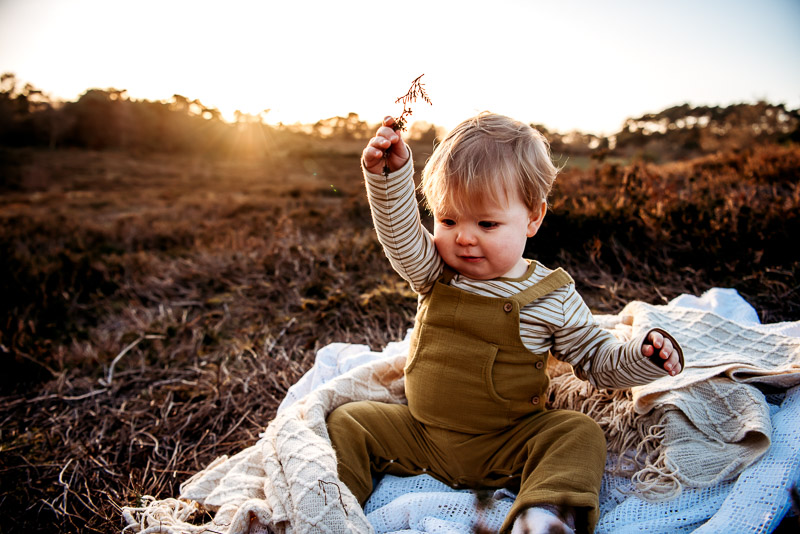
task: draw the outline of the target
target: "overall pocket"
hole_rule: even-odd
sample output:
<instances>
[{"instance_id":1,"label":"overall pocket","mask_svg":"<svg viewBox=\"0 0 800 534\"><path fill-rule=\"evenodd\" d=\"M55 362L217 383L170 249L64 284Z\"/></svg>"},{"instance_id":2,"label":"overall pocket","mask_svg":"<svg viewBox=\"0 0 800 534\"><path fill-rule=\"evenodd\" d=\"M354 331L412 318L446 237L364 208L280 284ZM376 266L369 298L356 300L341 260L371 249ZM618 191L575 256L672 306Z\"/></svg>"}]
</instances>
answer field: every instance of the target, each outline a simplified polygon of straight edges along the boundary
<instances>
[{"instance_id":1,"label":"overall pocket","mask_svg":"<svg viewBox=\"0 0 800 534\"><path fill-rule=\"evenodd\" d=\"M546 373L546 361L547 355L538 355L525 351L500 349L493 360L492 365L486 374L487 384L494 396L499 401L507 403L523 403L527 405L533 395L542 396L549 385L549 379Z\"/></svg>"}]
</instances>

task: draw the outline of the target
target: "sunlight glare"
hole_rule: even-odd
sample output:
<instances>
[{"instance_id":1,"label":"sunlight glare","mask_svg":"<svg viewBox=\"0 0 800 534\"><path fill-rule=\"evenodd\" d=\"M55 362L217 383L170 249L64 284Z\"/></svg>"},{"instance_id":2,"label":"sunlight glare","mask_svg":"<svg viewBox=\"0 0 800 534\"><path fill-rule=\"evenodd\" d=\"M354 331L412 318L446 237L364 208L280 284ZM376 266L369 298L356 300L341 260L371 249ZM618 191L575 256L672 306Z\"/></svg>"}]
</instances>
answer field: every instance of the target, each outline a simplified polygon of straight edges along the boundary
<instances>
[{"instance_id":1,"label":"sunlight glare","mask_svg":"<svg viewBox=\"0 0 800 534\"><path fill-rule=\"evenodd\" d=\"M402 7L358 0L343 4L325 1L292 2L230 0L226 3L198 0L108 2L104 0L11 0L0 3L0 68L60 99L73 100L89 88L125 88L131 98L169 101L175 93L219 110L226 120L234 120L236 111L257 116L268 108L267 123L309 123L354 112L371 124L400 111L393 101L422 72L435 106L416 110L412 120L424 120L448 128L468 116L486 109L559 130L613 134L625 119L686 102L696 105L723 105L762 98L800 107L800 42L796 28L800 21L800 8L775 0L760 3L675 0L667 5L624 0L606 6L584 0L559 4L516 0L441 2L407 0Z\"/></svg>"}]
</instances>

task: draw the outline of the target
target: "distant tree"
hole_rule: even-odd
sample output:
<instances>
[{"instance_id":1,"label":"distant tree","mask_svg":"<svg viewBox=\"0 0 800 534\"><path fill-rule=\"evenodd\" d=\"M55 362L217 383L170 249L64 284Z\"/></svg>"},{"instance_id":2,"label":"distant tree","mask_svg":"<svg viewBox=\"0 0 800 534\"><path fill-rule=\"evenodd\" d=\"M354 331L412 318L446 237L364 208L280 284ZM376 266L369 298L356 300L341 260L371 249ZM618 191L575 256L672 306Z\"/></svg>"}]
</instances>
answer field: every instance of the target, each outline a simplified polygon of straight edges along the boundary
<instances>
[{"instance_id":1,"label":"distant tree","mask_svg":"<svg viewBox=\"0 0 800 534\"><path fill-rule=\"evenodd\" d=\"M90 89L83 93L76 102L67 107L66 111L75 118L74 137L76 144L92 149L123 148L125 144L126 136L124 129L129 125L125 124L126 115L124 109L126 102L126 90L110 89Z\"/></svg>"},{"instance_id":2,"label":"distant tree","mask_svg":"<svg viewBox=\"0 0 800 534\"><path fill-rule=\"evenodd\" d=\"M18 101L17 84L16 76L12 73L7 72L0 75L0 136L0 140L5 144L13 144L16 127L22 115L27 114L27 104L24 105L24 110L20 109L20 102Z\"/></svg>"},{"instance_id":3,"label":"distant tree","mask_svg":"<svg viewBox=\"0 0 800 534\"><path fill-rule=\"evenodd\" d=\"M51 99L46 93L38 89L29 83L22 85L13 73L5 73L0 76L0 142L7 145L26 145L51 144L54 140L54 135L57 130L56 118Z\"/></svg>"},{"instance_id":4,"label":"distant tree","mask_svg":"<svg viewBox=\"0 0 800 534\"><path fill-rule=\"evenodd\" d=\"M693 107L687 104L671 107L660 112L626 120L621 131L615 135L616 149L620 151L658 146L676 156L688 156L725 149L743 149L755 143L776 142L796 137L800 121L798 110L787 110L784 104L771 104L761 101L754 104L735 104L727 107L711 106Z\"/></svg>"},{"instance_id":5,"label":"distant tree","mask_svg":"<svg viewBox=\"0 0 800 534\"><path fill-rule=\"evenodd\" d=\"M345 117L338 116L320 120L315 123L312 129L313 135L322 138L359 139L365 139L369 138L371 130L366 122L360 120L358 114L351 112Z\"/></svg>"},{"instance_id":6,"label":"distant tree","mask_svg":"<svg viewBox=\"0 0 800 534\"><path fill-rule=\"evenodd\" d=\"M320 120L312 125L302 124L270 126L265 123L269 108L254 115L237 110L234 124L225 123L219 110L178 93L165 101L131 100L124 89L88 89L75 102L58 102L30 83L23 83L11 72L0 74L0 144L7 146L41 146L53 148L65 145L95 149L117 149L174 153L195 153L213 156L236 157L241 155L260 156L307 147L309 136L325 139L361 140L369 138L373 129L355 113ZM601 162L608 156L634 157L647 161L678 159L724 150L739 150L763 143L800 142L800 110L788 110L785 105L757 102L752 104L741 103L725 107L680 105L626 120L622 129L613 136L605 137L575 131L560 133L539 125L532 125L544 134L555 155L587 156ZM409 139L432 147L437 133L434 125L417 122L409 127ZM404 114L410 111L404 101Z\"/></svg>"},{"instance_id":7,"label":"distant tree","mask_svg":"<svg viewBox=\"0 0 800 534\"><path fill-rule=\"evenodd\" d=\"M433 124L423 121L416 121L409 126L408 135L409 139L431 147L433 146L437 139L438 135L437 127Z\"/></svg>"},{"instance_id":8,"label":"distant tree","mask_svg":"<svg viewBox=\"0 0 800 534\"><path fill-rule=\"evenodd\" d=\"M552 153L559 155L586 156L594 155L596 151L606 151L609 147L609 138L585 133L575 130L563 134L550 130L543 125L539 124L531 124L532 127L544 135L550 146Z\"/></svg>"},{"instance_id":9,"label":"distant tree","mask_svg":"<svg viewBox=\"0 0 800 534\"><path fill-rule=\"evenodd\" d=\"M190 110L191 101L186 97L178 94L174 94L172 98L168 105L170 110L178 113L185 114L189 114Z\"/></svg>"}]
</instances>

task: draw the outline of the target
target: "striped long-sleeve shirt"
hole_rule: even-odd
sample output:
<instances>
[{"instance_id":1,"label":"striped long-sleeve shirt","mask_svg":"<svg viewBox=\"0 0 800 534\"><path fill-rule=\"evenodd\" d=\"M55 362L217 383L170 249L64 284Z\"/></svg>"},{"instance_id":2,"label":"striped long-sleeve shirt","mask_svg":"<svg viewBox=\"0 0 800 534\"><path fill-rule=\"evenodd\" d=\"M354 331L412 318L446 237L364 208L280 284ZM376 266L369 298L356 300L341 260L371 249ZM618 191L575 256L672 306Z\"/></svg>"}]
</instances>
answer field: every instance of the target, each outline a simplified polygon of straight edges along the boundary
<instances>
[{"instance_id":1,"label":"striped long-sleeve shirt","mask_svg":"<svg viewBox=\"0 0 800 534\"><path fill-rule=\"evenodd\" d=\"M598 387L607 388L624 388L645 384L669 374L642 354L641 348L647 332L628 342L621 342L609 332L599 327L587 306L576 290L574 284L568 284L534 301L520 310L520 336L523 343L532 353L541 354L550 351L553 356L572 365L576 375ZM379 240L394 269L408 282L421 299L430 291L442 272L444 264L434 245L433 237L421 223L415 192L413 163L409 157L409 163L387 177L364 171L366 186L374 224ZM534 269L528 269L529 277L522 279L473 280L457 273L449 285L475 294L492 297L508 297L524 290L547 276L552 271L534 261Z\"/></svg>"}]
</instances>

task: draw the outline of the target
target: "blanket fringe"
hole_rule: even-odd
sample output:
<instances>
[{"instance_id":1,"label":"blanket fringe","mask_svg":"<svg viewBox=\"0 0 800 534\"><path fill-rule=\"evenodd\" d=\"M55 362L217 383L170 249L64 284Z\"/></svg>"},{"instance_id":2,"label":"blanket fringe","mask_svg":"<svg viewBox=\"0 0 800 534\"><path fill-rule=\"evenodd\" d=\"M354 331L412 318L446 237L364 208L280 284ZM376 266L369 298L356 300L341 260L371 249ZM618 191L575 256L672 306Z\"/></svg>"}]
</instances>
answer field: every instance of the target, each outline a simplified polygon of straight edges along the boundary
<instances>
[{"instance_id":1,"label":"blanket fringe","mask_svg":"<svg viewBox=\"0 0 800 534\"><path fill-rule=\"evenodd\" d=\"M643 454L647 455L642 468L636 471L631 478L638 496L650 502L659 502L675 499L681 494L683 485L679 478L679 468L668 461L665 451L660 445L663 441L666 433L666 424L662 416L657 424L653 425L636 451L636 455Z\"/></svg>"},{"instance_id":2,"label":"blanket fringe","mask_svg":"<svg viewBox=\"0 0 800 534\"><path fill-rule=\"evenodd\" d=\"M141 507L123 507L122 512L123 522L127 525L122 529L123 534L130 532L140 534L152 534L156 533L171 534L187 534L209 532L208 526L199 526L186 522L199 511L199 505L194 502L189 502L174 498L158 499L149 495L141 496Z\"/></svg>"},{"instance_id":3,"label":"blanket fringe","mask_svg":"<svg viewBox=\"0 0 800 534\"><path fill-rule=\"evenodd\" d=\"M636 494L649 501L659 501L673 498L681 493L681 485L674 471L667 466L662 451L661 444L665 434L665 426L659 413L639 414L635 412L631 390L611 390L599 389L569 373L563 373L551 379L549 407L556 409L568 409L582 412L595 420L606 435L608 450L615 455L614 465L607 470L609 474L631 478L636 488Z\"/></svg>"}]
</instances>

